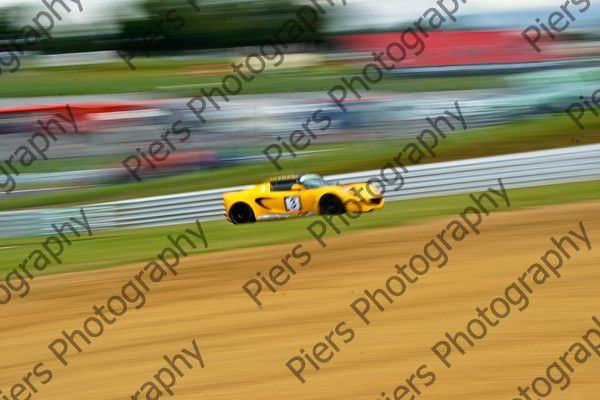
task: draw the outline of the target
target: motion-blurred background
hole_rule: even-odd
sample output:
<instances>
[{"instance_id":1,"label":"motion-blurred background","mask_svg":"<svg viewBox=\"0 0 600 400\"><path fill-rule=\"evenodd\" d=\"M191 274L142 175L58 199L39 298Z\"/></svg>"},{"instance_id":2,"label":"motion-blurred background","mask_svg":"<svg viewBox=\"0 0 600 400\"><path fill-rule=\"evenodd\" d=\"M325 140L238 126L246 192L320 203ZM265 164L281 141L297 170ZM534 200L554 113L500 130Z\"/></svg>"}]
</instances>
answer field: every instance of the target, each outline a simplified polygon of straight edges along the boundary
<instances>
[{"instance_id":1,"label":"motion-blurred background","mask_svg":"<svg viewBox=\"0 0 600 400\"><path fill-rule=\"evenodd\" d=\"M520 33L538 18L544 19L556 9L552 1L463 4L456 23L449 23L427 41L424 53L390 72L361 99L347 100L348 113L341 112L328 98L327 91L343 77L358 76L373 51L380 51L432 5L404 1L349 1L346 6L327 7L327 14L319 19L316 33L305 32L296 43L289 43L284 62L279 67L268 67L218 112L210 113L210 122L203 126L185 104L203 88L219 87L223 77L231 72L231 62L242 63L248 54L255 52L305 3L292 0L195 1L199 13L186 0L83 1L81 13L74 2L66 2L73 11L67 15L58 4L64 19L55 21L51 40L43 38L34 45L24 39L9 40L45 6L41 1L4 1L0 10L0 56L4 60L0 80L0 159L5 160L37 128L37 121L65 110L65 103L76 109L81 134L64 136L49 150L47 161L35 163L15 177L18 186L11 194L0 193L0 210L86 203L248 184L278 173L261 152L280 135L286 137L320 107L332 115L333 125L294 160L282 158L283 172L299 171L332 174L380 168L400 145L414 137L426 126L425 117L436 117L459 101L470 129L439 149L438 159L428 158L422 163L587 144L599 141L599 120L589 109L582 120L586 129L580 130L563 110L583 96L587 99L600 85L598 66L600 51L599 8L592 6L552 41L545 37L537 54ZM192 128L192 135L159 170L143 169L144 181L138 184L121 165L124 158L154 141L178 119ZM7 65L14 43L23 49L18 70L12 73ZM132 71L116 52L133 48L137 49ZM160 25L169 36L141 44ZM171 19L184 16L186 25L161 21L172 9Z\"/></svg>"}]
</instances>

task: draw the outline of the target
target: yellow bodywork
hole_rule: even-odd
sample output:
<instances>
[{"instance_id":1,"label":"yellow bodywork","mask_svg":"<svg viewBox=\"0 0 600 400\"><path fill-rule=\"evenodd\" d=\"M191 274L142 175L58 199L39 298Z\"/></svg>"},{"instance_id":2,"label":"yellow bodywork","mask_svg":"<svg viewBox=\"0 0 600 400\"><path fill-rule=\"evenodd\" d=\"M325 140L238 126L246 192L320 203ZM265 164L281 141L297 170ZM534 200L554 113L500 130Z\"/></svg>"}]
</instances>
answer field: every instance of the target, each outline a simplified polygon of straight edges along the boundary
<instances>
[{"instance_id":1,"label":"yellow bodywork","mask_svg":"<svg viewBox=\"0 0 600 400\"><path fill-rule=\"evenodd\" d=\"M326 184L318 175L292 175L269 180L247 189L235 192L228 192L223 194L224 204L227 218L231 223L240 223L323 214L340 214L346 212L355 213L366 212L382 208L384 203L383 196L372 186L367 183L360 183L345 185ZM310 188L311 182L323 182L321 187ZM344 209L335 206L341 205ZM248 214L251 209L252 215ZM333 198L337 198L339 202Z\"/></svg>"}]
</instances>

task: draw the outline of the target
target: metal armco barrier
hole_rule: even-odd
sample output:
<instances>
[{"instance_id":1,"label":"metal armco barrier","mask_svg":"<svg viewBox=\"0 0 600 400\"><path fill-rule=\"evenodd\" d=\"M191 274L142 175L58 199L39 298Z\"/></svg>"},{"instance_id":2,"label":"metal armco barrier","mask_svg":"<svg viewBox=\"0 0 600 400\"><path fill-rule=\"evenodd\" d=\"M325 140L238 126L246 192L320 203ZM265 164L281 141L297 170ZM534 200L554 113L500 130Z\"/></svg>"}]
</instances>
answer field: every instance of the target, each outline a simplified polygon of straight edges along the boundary
<instances>
[{"instance_id":1,"label":"metal armco barrier","mask_svg":"<svg viewBox=\"0 0 600 400\"><path fill-rule=\"evenodd\" d=\"M506 189L600 179L600 144L590 145L437 163L408 166L408 173L402 173L405 181L400 191L388 186L385 197L388 201L436 196L485 190L490 186L496 187L498 178L502 178ZM225 188L88 205L83 208L94 231L123 229L188 223L198 219L202 221L224 219L222 196L224 192L244 189L251 186ZM46 236L55 232L50 225L54 223L60 225L70 217L81 218L79 207L40 209L0 213L0 237ZM366 181L377 176L381 180L380 169L361 172L328 176L325 178L343 184Z\"/></svg>"}]
</instances>

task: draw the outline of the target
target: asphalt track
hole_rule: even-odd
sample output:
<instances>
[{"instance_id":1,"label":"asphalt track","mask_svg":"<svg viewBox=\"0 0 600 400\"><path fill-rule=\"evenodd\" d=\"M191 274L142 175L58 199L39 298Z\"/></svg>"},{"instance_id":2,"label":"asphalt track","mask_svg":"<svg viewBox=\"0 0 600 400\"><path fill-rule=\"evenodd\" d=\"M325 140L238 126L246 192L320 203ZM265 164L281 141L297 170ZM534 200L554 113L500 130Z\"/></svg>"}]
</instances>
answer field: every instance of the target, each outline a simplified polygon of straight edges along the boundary
<instances>
[{"instance_id":1,"label":"asphalt track","mask_svg":"<svg viewBox=\"0 0 600 400\"><path fill-rule=\"evenodd\" d=\"M302 399L381 399L380 392L390 394L424 363L437 376L433 386L417 385L422 391L418 399L517 399L516 386L529 385L592 326L592 315L600 319L600 201L492 214L483 220L480 236L470 235L449 252L449 263L442 269L429 272L384 312L372 311L372 324L366 327L348 306L365 289L376 289L392 273L394 264L405 263L454 218L439 218L416 225L362 232L329 239L327 248L322 250L316 242L304 242L313 259L276 294L265 293L261 310L241 289L241 285L258 271L265 271L280 260L295 244L205 254L187 259L178 268L179 276L169 278L152 288L143 309L128 311L80 353L70 352L66 368L55 359L46 347L65 330L81 329L82 322L92 314L92 304L106 304L106 299L118 293L120 287L140 270L140 265L35 278L30 295L1 308L2 326L0 333L0 387L5 393L40 361L53 372L53 378L30 399L59 400L82 399L105 400L128 399L165 364L161 357L190 349L195 338L206 366L187 370L174 386L175 399ZM465 330L466 323L475 316L475 308L486 306L552 246L550 236L560 237L570 230L577 231L579 221L583 221L593 250L582 249L564 262L561 279L550 279L531 294L529 307L522 312L514 311L464 355L455 352L451 357L452 367L448 370L429 349L449 331ZM343 320L354 330L356 336L317 371L308 368L302 385L284 365L303 348L309 350ZM554 386L551 399L597 399L600 357L592 354L585 364L575 366L569 387L562 391Z\"/></svg>"}]
</instances>

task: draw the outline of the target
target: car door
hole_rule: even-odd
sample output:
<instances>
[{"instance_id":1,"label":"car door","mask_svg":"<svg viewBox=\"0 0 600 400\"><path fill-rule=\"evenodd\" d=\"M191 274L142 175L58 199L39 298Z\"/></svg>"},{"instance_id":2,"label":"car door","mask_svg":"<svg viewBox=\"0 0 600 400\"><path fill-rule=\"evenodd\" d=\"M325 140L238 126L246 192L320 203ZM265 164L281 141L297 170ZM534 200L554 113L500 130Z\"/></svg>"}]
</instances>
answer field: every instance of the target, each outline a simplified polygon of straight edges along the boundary
<instances>
[{"instance_id":1,"label":"car door","mask_svg":"<svg viewBox=\"0 0 600 400\"><path fill-rule=\"evenodd\" d=\"M296 181L295 179L291 179L287 180L282 180L272 181L267 185L268 189L257 198L256 202L269 212L272 215L284 215L296 212L301 206L301 201L298 197L293 195L296 193L290 190L292 186Z\"/></svg>"},{"instance_id":2,"label":"car door","mask_svg":"<svg viewBox=\"0 0 600 400\"><path fill-rule=\"evenodd\" d=\"M290 190L293 183L283 186L287 190L270 190L268 197L263 198L261 202L272 214L283 215L300 215L308 213L314 205L314 201L312 191L307 189L299 190ZM281 189L281 184L277 186Z\"/></svg>"},{"instance_id":3,"label":"car door","mask_svg":"<svg viewBox=\"0 0 600 400\"><path fill-rule=\"evenodd\" d=\"M283 208L283 213L289 214L303 215L309 213L313 209L314 203L314 190L303 189L301 190L292 190L281 192L282 201L281 205Z\"/></svg>"}]
</instances>

